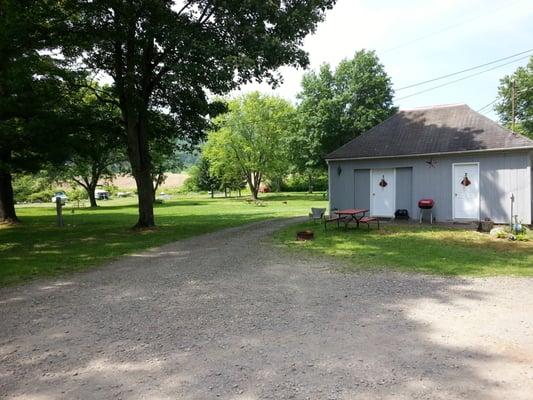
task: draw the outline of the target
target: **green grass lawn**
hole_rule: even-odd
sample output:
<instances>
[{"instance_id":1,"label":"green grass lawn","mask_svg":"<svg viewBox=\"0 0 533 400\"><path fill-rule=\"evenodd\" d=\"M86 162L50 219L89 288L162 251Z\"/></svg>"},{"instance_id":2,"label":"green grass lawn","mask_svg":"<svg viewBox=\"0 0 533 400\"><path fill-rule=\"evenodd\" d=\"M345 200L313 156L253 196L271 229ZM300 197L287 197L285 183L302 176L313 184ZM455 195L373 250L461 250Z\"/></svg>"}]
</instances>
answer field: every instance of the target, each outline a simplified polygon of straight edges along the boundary
<instances>
[{"instance_id":1,"label":"green grass lawn","mask_svg":"<svg viewBox=\"0 0 533 400\"><path fill-rule=\"evenodd\" d=\"M137 207L133 199L100 201L101 207L74 209L69 205L64 210L65 228L55 227L55 207L51 204L18 207L17 212L23 223L15 226L0 225L0 286L17 283L41 276L52 276L86 268L125 254L138 251L173 241L216 230L261 220L283 217L307 215L311 207L325 207L325 199L322 193L314 194L269 194L262 197L259 205L248 202L243 198L220 198L210 199L207 195L192 197L180 197L155 206L157 229L141 232L131 230L137 219Z\"/></svg>"},{"instance_id":2,"label":"green grass lawn","mask_svg":"<svg viewBox=\"0 0 533 400\"><path fill-rule=\"evenodd\" d=\"M412 225L390 225L368 232L365 225L362 229L337 230L333 225L326 234L322 225L309 223L291 226L277 233L276 240L281 244L290 248L345 260L348 271L360 268L390 267L408 271L445 275L486 276L495 275L533 276L533 238L530 234L530 241L512 242L505 239L495 239L486 234L461 229ZM296 231L310 229L315 232L315 240L307 242L295 242Z\"/></svg>"}]
</instances>

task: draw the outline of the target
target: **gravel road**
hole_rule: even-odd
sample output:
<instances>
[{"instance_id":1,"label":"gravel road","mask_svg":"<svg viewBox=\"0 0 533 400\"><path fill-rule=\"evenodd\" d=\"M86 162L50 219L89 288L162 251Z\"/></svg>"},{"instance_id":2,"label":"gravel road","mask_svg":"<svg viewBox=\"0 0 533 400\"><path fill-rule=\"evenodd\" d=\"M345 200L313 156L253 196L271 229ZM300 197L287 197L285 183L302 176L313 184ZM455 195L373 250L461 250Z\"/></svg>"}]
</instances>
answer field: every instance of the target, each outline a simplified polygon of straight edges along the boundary
<instances>
[{"instance_id":1,"label":"gravel road","mask_svg":"<svg viewBox=\"0 0 533 400\"><path fill-rule=\"evenodd\" d=\"M192 238L120 260L88 272L13 288L0 289L0 397L12 399L230 399L242 400L271 399L533 399L533 279L503 278L471 279L434 277L383 270L344 274L336 271L333 261L293 253L275 246L270 238L272 232L291 221L261 222Z\"/></svg>"}]
</instances>

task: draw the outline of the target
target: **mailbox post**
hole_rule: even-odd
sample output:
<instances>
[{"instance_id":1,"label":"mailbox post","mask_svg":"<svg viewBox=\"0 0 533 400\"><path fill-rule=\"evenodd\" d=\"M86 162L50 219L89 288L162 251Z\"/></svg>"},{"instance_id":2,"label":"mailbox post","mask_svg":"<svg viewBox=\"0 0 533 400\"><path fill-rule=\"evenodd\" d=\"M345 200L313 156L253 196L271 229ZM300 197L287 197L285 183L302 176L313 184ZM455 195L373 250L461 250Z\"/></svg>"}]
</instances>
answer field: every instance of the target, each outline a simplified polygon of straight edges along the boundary
<instances>
[{"instance_id":1,"label":"mailbox post","mask_svg":"<svg viewBox=\"0 0 533 400\"><path fill-rule=\"evenodd\" d=\"M62 208L63 204L62 203L62 199L58 196L57 195L55 200L56 204L56 211L57 217L56 215L57 226L59 227L63 227L64 225L62 212Z\"/></svg>"}]
</instances>

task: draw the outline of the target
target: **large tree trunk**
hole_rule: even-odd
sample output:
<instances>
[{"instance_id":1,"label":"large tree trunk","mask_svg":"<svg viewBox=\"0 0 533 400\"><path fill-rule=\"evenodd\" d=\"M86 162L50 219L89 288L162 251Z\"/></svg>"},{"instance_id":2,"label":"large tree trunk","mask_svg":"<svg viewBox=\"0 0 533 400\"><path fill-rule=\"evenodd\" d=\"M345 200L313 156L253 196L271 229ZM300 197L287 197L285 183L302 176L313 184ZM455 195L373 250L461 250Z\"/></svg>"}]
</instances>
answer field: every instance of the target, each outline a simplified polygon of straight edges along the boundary
<instances>
[{"instance_id":1,"label":"large tree trunk","mask_svg":"<svg viewBox=\"0 0 533 400\"><path fill-rule=\"evenodd\" d=\"M309 172L308 175L308 192L309 194L313 193L313 180L312 173Z\"/></svg>"},{"instance_id":2,"label":"large tree trunk","mask_svg":"<svg viewBox=\"0 0 533 400\"><path fill-rule=\"evenodd\" d=\"M95 192L96 187L94 186L90 186L85 188L87 192L90 203L90 207L98 207L98 205L96 201Z\"/></svg>"},{"instance_id":3,"label":"large tree trunk","mask_svg":"<svg viewBox=\"0 0 533 400\"><path fill-rule=\"evenodd\" d=\"M12 183L12 174L6 171L0 170L0 223L15 223L19 221L16 215Z\"/></svg>"},{"instance_id":4,"label":"large tree trunk","mask_svg":"<svg viewBox=\"0 0 533 400\"><path fill-rule=\"evenodd\" d=\"M257 173L252 173L247 178L248 185L251 192L252 198L253 200L257 200L260 187L261 179L259 174Z\"/></svg>"},{"instance_id":5,"label":"large tree trunk","mask_svg":"<svg viewBox=\"0 0 533 400\"><path fill-rule=\"evenodd\" d=\"M129 118L127 118L128 154L132 170L136 182L138 197L138 206L139 216L135 228L146 228L155 226L153 206L154 201L153 184L151 172L151 167L148 142L147 137L147 113L143 112L139 112L137 121L134 117L133 113L129 113Z\"/></svg>"}]
</instances>

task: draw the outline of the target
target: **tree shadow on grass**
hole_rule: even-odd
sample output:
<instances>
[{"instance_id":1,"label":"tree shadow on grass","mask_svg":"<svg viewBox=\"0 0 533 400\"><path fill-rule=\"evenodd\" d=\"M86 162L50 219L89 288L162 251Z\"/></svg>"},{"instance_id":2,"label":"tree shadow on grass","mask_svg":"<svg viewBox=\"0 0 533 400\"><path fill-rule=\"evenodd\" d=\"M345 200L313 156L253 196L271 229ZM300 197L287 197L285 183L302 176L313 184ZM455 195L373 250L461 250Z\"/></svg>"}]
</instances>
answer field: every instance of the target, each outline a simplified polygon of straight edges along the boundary
<instances>
[{"instance_id":1,"label":"tree shadow on grass","mask_svg":"<svg viewBox=\"0 0 533 400\"><path fill-rule=\"evenodd\" d=\"M234 213L183 215L164 215L158 217L158 229L151 231L138 231L130 229L136 217L119 213L109 213L98 215L71 215L65 218L66 226L62 228L56 227L54 216L32 216L26 225L1 233L2 237L0 264L0 286L29 280L41 276L54 276L99 265L108 260L130 253L193 236L257 221L276 217L275 213L267 211L261 212L255 210L250 213Z\"/></svg>"},{"instance_id":2,"label":"tree shadow on grass","mask_svg":"<svg viewBox=\"0 0 533 400\"><path fill-rule=\"evenodd\" d=\"M5 291L1 296L4 320L0 328L0 353L4 370L0 391L8 397L23 396L41 398L122 398L245 399L316 398L333 399L374 398L397 399L429 398L436 399L497 399L526 397L529 383L522 381L528 364L514 360L508 353L489 350L479 338L490 336L491 326L476 325L476 319L490 307L496 325L509 304L493 304L498 287L478 288L470 281L410 274L364 273L349 275L331 273L321 262L274 252L263 239L277 224L249 226L233 237L220 233L170 245L117 262L112 267L64 281ZM500 383L503 375L507 384Z\"/></svg>"}]
</instances>

